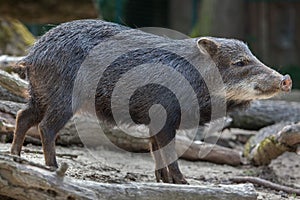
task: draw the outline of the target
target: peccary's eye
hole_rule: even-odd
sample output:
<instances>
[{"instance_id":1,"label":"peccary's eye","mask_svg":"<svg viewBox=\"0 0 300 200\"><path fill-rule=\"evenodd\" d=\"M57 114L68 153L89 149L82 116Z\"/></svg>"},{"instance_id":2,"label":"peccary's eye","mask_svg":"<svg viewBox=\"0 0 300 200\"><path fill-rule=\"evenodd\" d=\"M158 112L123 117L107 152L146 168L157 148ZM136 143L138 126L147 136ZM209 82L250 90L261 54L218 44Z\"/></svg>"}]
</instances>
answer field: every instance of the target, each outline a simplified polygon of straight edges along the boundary
<instances>
[{"instance_id":1,"label":"peccary's eye","mask_svg":"<svg viewBox=\"0 0 300 200\"><path fill-rule=\"evenodd\" d=\"M235 65L241 67L246 65L246 62L244 61L239 61L234 64Z\"/></svg>"}]
</instances>

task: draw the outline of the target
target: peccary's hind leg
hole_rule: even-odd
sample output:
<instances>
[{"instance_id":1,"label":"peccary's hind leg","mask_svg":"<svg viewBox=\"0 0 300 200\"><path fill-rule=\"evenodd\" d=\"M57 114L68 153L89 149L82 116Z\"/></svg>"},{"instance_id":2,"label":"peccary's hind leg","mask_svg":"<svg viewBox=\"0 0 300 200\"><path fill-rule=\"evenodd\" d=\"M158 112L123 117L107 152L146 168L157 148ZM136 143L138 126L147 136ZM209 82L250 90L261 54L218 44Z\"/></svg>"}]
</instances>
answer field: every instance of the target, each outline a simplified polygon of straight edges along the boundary
<instances>
[{"instance_id":1,"label":"peccary's hind leg","mask_svg":"<svg viewBox=\"0 0 300 200\"><path fill-rule=\"evenodd\" d=\"M24 141L27 130L41 121L42 116L39 110L30 100L27 108L21 110L17 113L16 122L16 126L15 128L13 142L11 148L11 154L20 156L20 154Z\"/></svg>"},{"instance_id":2,"label":"peccary's hind leg","mask_svg":"<svg viewBox=\"0 0 300 200\"><path fill-rule=\"evenodd\" d=\"M60 129L64 127L64 126L72 116L73 115L71 111L69 109L68 111L64 110L58 112L54 110L48 110L40 124L38 126L41 138L43 149L44 156L45 160L45 165L50 166L58 167L57 160L56 162L55 141L58 133Z\"/></svg>"},{"instance_id":3,"label":"peccary's hind leg","mask_svg":"<svg viewBox=\"0 0 300 200\"><path fill-rule=\"evenodd\" d=\"M160 132L155 135L151 135L151 150L154 157L155 162L156 166L155 173L157 181L161 180L166 183L187 184L187 182L183 176L178 166L177 160L178 158L175 148L175 135L176 131L177 130L168 128L164 127ZM151 127L150 129L150 135L151 133Z\"/></svg>"}]
</instances>

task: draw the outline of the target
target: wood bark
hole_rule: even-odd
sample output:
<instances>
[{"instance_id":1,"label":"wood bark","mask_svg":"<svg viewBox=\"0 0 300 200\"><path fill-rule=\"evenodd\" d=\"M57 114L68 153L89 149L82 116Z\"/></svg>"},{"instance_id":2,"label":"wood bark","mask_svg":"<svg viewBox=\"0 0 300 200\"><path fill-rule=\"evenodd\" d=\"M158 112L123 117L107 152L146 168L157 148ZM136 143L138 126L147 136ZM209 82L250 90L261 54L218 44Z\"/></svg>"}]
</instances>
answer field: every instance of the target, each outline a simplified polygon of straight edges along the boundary
<instances>
[{"instance_id":1,"label":"wood bark","mask_svg":"<svg viewBox=\"0 0 300 200\"><path fill-rule=\"evenodd\" d=\"M235 128L234 127L243 129L254 130L258 130L264 127L285 121L288 122L300 122L300 102L291 102L268 100L263 100L261 101L255 101L251 104L249 108L243 111L237 110L233 112L229 113L229 115L233 120L231 127Z\"/></svg>"},{"instance_id":2,"label":"wood bark","mask_svg":"<svg viewBox=\"0 0 300 200\"><path fill-rule=\"evenodd\" d=\"M225 199L240 200L238 199L252 200L257 199L257 194L252 184L224 185L209 185L205 186L187 185L178 185L158 183L137 183L115 184L100 183L90 181L78 180L63 176L68 167L65 163L56 171L47 168L27 161L18 157L2 154L0 156L0 196L21 200L29 200L38 198L41 199L79 199L85 199L89 200L100 199L145 199L149 200L154 199L195 199L200 200L209 199L216 200Z\"/></svg>"},{"instance_id":3,"label":"wood bark","mask_svg":"<svg viewBox=\"0 0 300 200\"><path fill-rule=\"evenodd\" d=\"M17 112L22 109L25 108L25 104L23 103L19 103L10 101L6 101L0 100L0 111L7 114L12 115L10 116L16 117Z\"/></svg>"},{"instance_id":4,"label":"wood bark","mask_svg":"<svg viewBox=\"0 0 300 200\"><path fill-rule=\"evenodd\" d=\"M181 158L188 160L195 161L200 161L198 160L206 161L218 164L226 164L234 166L242 165L242 161L240 153L238 151L228 148L217 145L202 142L198 141L191 142L187 137L179 136L177 137L176 138L176 150L179 154L181 153L183 149L188 149L182 154Z\"/></svg>"},{"instance_id":5,"label":"wood bark","mask_svg":"<svg viewBox=\"0 0 300 200\"><path fill-rule=\"evenodd\" d=\"M24 68L19 67L15 67L16 63L22 59L22 57L10 57L5 55L1 55L3 56L0 56L0 100L4 100L9 101L24 103L27 101L26 99L28 96L27 90L28 86L28 82L20 78L20 76L25 79L25 72ZM11 74L7 72L12 72L15 74Z\"/></svg>"},{"instance_id":6,"label":"wood bark","mask_svg":"<svg viewBox=\"0 0 300 200\"><path fill-rule=\"evenodd\" d=\"M22 79L17 76L14 76L2 70L0 70L0 87L4 88L7 91L11 94L25 99L26 98L28 97L27 89L28 87L28 83Z\"/></svg>"},{"instance_id":7,"label":"wood bark","mask_svg":"<svg viewBox=\"0 0 300 200\"><path fill-rule=\"evenodd\" d=\"M24 70L21 69L23 68L16 68L12 67L23 57L10 57L3 55L4 56L0 56L0 100L3 100L17 102L25 103L28 96L27 90L28 86L28 82L20 78L17 74L13 75L7 72L15 72L20 74L18 75L24 76Z\"/></svg>"},{"instance_id":8,"label":"wood bark","mask_svg":"<svg viewBox=\"0 0 300 200\"><path fill-rule=\"evenodd\" d=\"M268 165L274 159L281 155L286 151L295 152L297 151L297 147L300 142L300 122L295 124L288 122L283 122L278 124L267 127L262 129L254 136L248 141L245 147L244 155L255 165Z\"/></svg>"},{"instance_id":9,"label":"wood bark","mask_svg":"<svg viewBox=\"0 0 300 200\"><path fill-rule=\"evenodd\" d=\"M1 55L0 58L0 69L6 71L12 71L12 67L16 66L16 63L23 59L25 57L19 56L15 56Z\"/></svg>"},{"instance_id":10,"label":"wood bark","mask_svg":"<svg viewBox=\"0 0 300 200\"><path fill-rule=\"evenodd\" d=\"M3 100L17 102L24 103L26 102L26 98L25 100L24 98L17 95L4 88L1 85L0 87L0 99Z\"/></svg>"}]
</instances>

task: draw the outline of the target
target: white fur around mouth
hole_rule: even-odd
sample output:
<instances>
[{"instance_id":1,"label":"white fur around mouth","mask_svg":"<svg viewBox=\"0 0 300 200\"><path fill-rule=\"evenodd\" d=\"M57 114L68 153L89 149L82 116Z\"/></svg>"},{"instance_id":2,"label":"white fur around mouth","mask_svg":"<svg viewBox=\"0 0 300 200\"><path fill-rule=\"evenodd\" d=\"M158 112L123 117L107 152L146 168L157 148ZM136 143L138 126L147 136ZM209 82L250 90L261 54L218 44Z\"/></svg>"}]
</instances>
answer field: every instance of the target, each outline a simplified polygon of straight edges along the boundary
<instances>
[{"instance_id":1,"label":"white fur around mouth","mask_svg":"<svg viewBox=\"0 0 300 200\"><path fill-rule=\"evenodd\" d=\"M267 92L267 91L265 92L261 90L256 90L256 94L257 98L255 99L267 99L275 96L280 93L280 92L279 88L278 90L275 90L271 92Z\"/></svg>"},{"instance_id":2,"label":"white fur around mouth","mask_svg":"<svg viewBox=\"0 0 300 200\"><path fill-rule=\"evenodd\" d=\"M263 91L252 88L251 90L241 90L235 89L226 92L226 99L230 100L247 101L255 100L260 99L267 99L272 97L280 93L280 90L277 90L273 92L263 92Z\"/></svg>"}]
</instances>

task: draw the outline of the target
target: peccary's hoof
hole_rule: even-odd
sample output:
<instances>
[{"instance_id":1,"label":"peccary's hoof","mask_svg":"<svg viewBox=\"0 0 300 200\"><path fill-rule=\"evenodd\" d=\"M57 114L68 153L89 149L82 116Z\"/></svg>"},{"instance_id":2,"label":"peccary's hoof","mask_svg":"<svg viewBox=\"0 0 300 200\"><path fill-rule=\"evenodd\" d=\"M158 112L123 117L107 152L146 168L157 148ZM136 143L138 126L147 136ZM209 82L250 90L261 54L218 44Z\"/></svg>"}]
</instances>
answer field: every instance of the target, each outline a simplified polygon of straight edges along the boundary
<instances>
[{"instance_id":1,"label":"peccary's hoof","mask_svg":"<svg viewBox=\"0 0 300 200\"><path fill-rule=\"evenodd\" d=\"M11 151L10 153L11 155L20 156L20 153L19 153L15 151Z\"/></svg>"},{"instance_id":2,"label":"peccary's hoof","mask_svg":"<svg viewBox=\"0 0 300 200\"><path fill-rule=\"evenodd\" d=\"M175 175L174 177L173 175L173 183L178 184L189 184L183 176L181 173L179 176Z\"/></svg>"},{"instance_id":3,"label":"peccary's hoof","mask_svg":"<svg viewBox=\"0 0 300 200\"><path fill-rule=\"evenodd\" d=\"M10 154L13 155L20 156L20 151L16 150L17 149L12 147L10 151Z\"/></svg>"},{"instance_id":4,"label":"peccary's hoof","mask_svg":"<svg viewBox=\"0 0 300 200\"><path fill-rule=\"evenodd\" d=\"M165 183L180 184L188 184L188 183L181 173L171 173L166 167L164 168L160 168L162 169L155 170L156 181L159 182L161 181Z\"/></svg>"}]
</instances>

